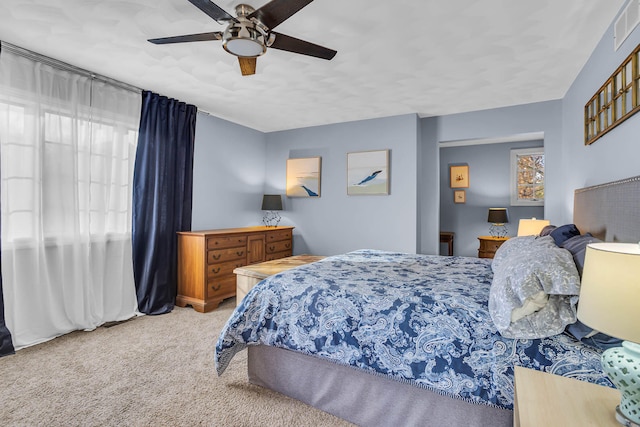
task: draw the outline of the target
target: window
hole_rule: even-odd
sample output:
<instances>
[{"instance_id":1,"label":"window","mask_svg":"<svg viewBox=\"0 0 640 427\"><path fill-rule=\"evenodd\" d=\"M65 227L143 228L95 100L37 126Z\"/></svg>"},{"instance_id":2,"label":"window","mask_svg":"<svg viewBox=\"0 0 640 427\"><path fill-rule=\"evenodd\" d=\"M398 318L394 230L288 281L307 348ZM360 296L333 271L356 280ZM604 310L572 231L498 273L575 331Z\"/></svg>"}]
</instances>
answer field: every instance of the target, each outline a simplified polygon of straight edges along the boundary
<instances>
[{"instance_id":1,"label":"window","mask_svg":"<svg viewBox=\"0 0 640 427\"><path fill-rule=\"evenodd\" d=\"M540 206L544 205L544 166L545 164L543 147L523 149L515 149L511 150L511 205L516 206Z\"/></svg>"},{"instance_id":2,"label":"window","mask_svg":"<svg viewBox=\"0 0 640 427\"><path fill-rule=\"evenodd\" d=\"M62 107L55 111L52 105L33 102L26 97L21 104L14 99L0 101L0 139L2 146L2 221L11 227L3 227L2 246L20 241L22 245L41 239L55 239L68 237L78 232L92 236L127 236L131 230L131 185L137 140L136 118L120 117L112 112L80 107L72 114Z\"/></svg>"}]
</instances>

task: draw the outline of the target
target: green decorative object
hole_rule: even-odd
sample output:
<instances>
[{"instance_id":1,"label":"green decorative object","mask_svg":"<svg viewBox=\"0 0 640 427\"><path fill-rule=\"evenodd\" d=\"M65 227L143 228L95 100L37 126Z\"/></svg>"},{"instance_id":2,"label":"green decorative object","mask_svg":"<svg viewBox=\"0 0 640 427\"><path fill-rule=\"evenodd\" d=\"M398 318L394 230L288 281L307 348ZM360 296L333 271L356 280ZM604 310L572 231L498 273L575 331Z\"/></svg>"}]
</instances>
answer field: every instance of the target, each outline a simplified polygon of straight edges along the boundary
<instances>
[{"instance_id":1,"label":"green decorative object","mask_svg":"<svg viewBox=\"0 0 640 427\"><path fill-rule=\"evenodd\" d=\"M592 243L587 246L582 277L577 317L585 324L598 331L623 340L622 346L609 349L604 352L601 359L603 370L621 393L621 402L616 408L616 420L625 427L640 427L640 343L640 288L640 245L636 243Z\"/></svg>"},{"instance_id":2,"label":"green decorative object","mask_svg":"<svg viewBox=\"0 0 640 427\"><path fill-rule=\"evenodd\" d=\"M640 345L628 341L624 341L621 347L617 347L606 350L602 356L602 363L603 369L621 393L622 397L618 410L629 420L640 425ZM617 416L618 420L624 425L624 420Z\"/></svg>"}]
</instances>

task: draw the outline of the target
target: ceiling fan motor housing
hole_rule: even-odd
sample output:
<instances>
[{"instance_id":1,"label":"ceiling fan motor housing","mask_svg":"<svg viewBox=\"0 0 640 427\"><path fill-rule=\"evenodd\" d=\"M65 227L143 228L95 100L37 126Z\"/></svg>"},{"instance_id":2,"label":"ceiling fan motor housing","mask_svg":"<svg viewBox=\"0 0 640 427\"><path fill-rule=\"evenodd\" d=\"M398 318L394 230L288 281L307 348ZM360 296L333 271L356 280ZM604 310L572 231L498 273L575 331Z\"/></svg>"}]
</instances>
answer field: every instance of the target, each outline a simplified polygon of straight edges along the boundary
<instances>
[{"instance_id":1,"label":"ceiling fan motor housing","mask_svg":"<svg viewBox=\"0 0 640 427\"><path fill-rule=\"evenodd\" d=\"M236 7L237 21L231 21L223 34L223 48L228 52L239 57L257 57L262 55L266 52L268 43L269 36L266 28L258 23L252 21L246 17L255 11L252 7L244 4L241 4Z\"/></svg>"}]
</instances>

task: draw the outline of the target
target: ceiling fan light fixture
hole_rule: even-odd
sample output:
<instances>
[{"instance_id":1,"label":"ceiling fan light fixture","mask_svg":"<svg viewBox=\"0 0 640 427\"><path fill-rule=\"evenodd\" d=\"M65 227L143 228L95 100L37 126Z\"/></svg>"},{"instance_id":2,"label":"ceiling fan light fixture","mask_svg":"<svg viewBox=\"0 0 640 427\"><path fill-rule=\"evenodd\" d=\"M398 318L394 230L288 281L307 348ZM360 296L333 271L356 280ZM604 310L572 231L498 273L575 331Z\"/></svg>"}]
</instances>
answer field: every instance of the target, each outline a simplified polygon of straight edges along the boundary
<instances>
[{"instance_id":1,"label":"ceiling fan light fixture","mask_svg":"<svg viewBox=\"0 0 640 427\"><path fill-rule=\"evenodd\" d=\"M266 51L267 47L266 42L266 34L246 21L241 21L230 24L225 31L223 35L223 48L228 52L239 57L255 57L263 55Z\"/></svg>"}]
</instances>

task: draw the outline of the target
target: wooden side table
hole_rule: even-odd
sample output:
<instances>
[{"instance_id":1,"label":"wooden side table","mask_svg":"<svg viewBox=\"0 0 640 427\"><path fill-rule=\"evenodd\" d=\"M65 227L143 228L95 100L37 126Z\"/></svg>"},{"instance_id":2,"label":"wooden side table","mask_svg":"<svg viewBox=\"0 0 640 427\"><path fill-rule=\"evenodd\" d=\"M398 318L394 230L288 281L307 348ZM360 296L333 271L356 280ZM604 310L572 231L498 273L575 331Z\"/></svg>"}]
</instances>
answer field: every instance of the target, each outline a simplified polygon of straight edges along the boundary
<instances>
[{"instance_id":1,"label":"wooden side table","mask_svg":"<svg viewBox=\"0 0 640 427\"><path fill-rule=\"evenodd\" d=\"M478 258L493 258L497 250L509 237L478 236L478 240L480 241L480 245L478 251Z\"/></svg>"},{"instance_id":2,"label":"wooden side table","mask_svg":"<svg viewBox=\"0 0 640 427\"><path fill-rule=\"evenodd\" d=\"M440 234L440 243L444 243L448 244L448 256L453 256L454 244L454 239L455 233L453 232L441 231Z\"/></svg>"},{"instance_id":3,"label":"wooden side table","mask_svg":"<svg viewBox=\"0 0 640 427\"><path fill-rule=\"evenodd\" d=\"M267 277L298 266L321 260L325 256L302 255L298 255L256 264L235 268L232 272L236 274L236 305L238 305L250 290L258 283Z\"/></svg>"},{"instance_id":4,"label":"wooden side table","mask_svg":"<svg viewBox=\"0 0 640 427\"><path fill-rule=\"evenodd\" d=\"M576 426L620 427L615 416L615 409L621 398L618 390L611 388L543 372L515 366L514 427L562 426L567 427Z\"/></svg>"}]
</instances>

